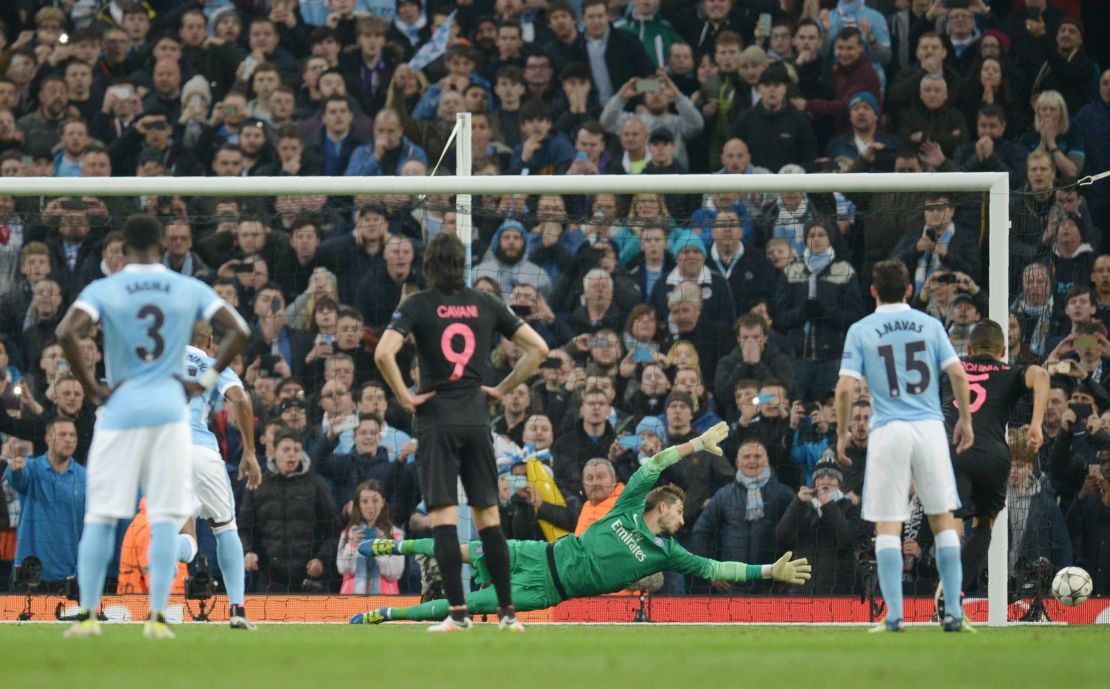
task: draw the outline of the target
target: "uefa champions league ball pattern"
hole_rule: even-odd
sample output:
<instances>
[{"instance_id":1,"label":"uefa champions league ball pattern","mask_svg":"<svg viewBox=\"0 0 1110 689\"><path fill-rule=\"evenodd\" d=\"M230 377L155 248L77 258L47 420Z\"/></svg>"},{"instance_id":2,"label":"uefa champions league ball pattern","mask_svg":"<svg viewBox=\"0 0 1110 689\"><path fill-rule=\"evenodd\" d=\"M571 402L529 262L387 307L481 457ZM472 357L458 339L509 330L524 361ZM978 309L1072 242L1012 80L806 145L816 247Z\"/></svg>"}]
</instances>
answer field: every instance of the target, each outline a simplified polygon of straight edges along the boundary
<instances>
[{"instance_id":1,"label":"uefa champions league ball pattern","mask_svg":"<svg viewBox=\"0 0 1110 689\"><path fill-rule=\"evenodd\" d=\"M1084 602L1092 594L1093 584L1091 577L1084 569L1072 566L1061 569L1055 576L1052 585L1052 591L1055 598L1064 605L1075 606Z\"/></svg>"}]
</instances>

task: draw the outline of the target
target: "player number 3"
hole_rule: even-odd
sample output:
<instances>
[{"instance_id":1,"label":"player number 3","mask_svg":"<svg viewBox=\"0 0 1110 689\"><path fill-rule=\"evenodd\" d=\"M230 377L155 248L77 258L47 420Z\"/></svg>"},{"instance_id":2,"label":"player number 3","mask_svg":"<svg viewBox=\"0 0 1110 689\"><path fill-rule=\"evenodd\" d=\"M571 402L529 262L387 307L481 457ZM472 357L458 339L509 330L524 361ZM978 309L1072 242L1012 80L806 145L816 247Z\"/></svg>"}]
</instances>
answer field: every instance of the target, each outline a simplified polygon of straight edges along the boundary
<instances>
[{"instance_id":1,"label":"player number 3","mask_svg":"<svg viewBox=\"0 0 1110 689\"><path fill-rule=\"evenodd\" d=\"M164 353L165 343L160 331L165 322L164 314L160 308L152 304L147 304L140 308L137 314L139 320L153 319L147 330L147 334L153 345L152 349L142 346L135 347L136 354L143 361L150 362L159 358Z\"/></svg>"},{"instance_id":2,"label":"player number 3","mask_svg":"<svg viewBox=\"0 0 1110 689\"><path fill-rule=\"evenodd\" d=\"M448 380L455 381L461 379L468 363L475 353L476 341L473 330L467 325L463 323L453 323L444 330L441 339L441 349L445 359L450 363L454 364L454 368ZM460 336L463 340L463 348L461 352L454 349L453 341L455 336Z\"/></svg>"}]
</instances>

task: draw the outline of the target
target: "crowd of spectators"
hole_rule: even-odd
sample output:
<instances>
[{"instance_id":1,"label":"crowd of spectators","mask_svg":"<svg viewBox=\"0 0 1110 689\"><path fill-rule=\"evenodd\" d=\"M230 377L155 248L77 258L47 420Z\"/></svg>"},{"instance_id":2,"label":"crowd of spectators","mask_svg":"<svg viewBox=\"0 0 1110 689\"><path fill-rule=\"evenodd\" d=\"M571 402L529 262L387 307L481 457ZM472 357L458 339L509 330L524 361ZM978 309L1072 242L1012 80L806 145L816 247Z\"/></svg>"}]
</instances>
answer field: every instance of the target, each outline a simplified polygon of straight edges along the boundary
<instances>
[{"instance_id":1,"label":"crowd of spectators","mask_svg":"<svg viewBox=\"0 0 1110 689\"><path fill-rule=\"evenodd\" d=\"M1075 187L1076 178L1110 169L1110 50L1110 15L1081 0L416 0L13 0L0 7L0 177L450 175L457 160L450 137L457 112L470 112L476 175L584 175L996 171L1009 173L1011 190L1010 359L1014 364L1045 363L1053 375L1043 449L1014 463L1010 500L1010 564L1018 587L1040 560L1088 568L1099 594L1110 594L1110 304L1110 182ZM877 260L900 257L914 278L912 305L943 321L962 354L972 325L986 315L988 273L985 202L979 195L944 193L608 194L601 183L594 195L477 196L474 200L473 285L506 301L541 334L553 350L534 380L515 389L490 414L502 475L503 526L511 538L549 539L583 530L608 510L633 472L660 448L690 439L723 418L732 426L723 459L699 452L662 476L686 490L682 545L712 558L768 563L789 548L815 565L807 594L858 594L867 588L871 531L859 516L871 404L864 388L852 403L850 466L828 453L837 433L832 401L845 330L872 308L868 273ZM401 298L424 286L420 254L429 237L458 229L454 198L285 196L237 199L231 178L224 197L141 196L28 198L0 195L0 477L0 591L30 555L42 562L40 590L60 590L74 573L84 499L84 464L96 415L53 338L54 327L83 286L123 267L121 219L140 210L165 219L165 266L208 282L252 324L253 340L234 366L252 398L266 478L255 492L236 485L239 525L253 591L435 594L435 562L358 555L361 539L419 534L431 529L415 481L412 419L393 402L373 362L373 348ZM931 596L938 579L920 504L903 532L906 590ZM232 409L219 409L211 420L233 480L243 445ZM765 583L727 586L666 573L663 592L766 593ZM490 385L510 370L520 353L504 339L488 362ZM104 370L95 332L81 342L86 362ZM415 385L420 373L406 348L405 373Z\"/></svg>"}]
</instances>

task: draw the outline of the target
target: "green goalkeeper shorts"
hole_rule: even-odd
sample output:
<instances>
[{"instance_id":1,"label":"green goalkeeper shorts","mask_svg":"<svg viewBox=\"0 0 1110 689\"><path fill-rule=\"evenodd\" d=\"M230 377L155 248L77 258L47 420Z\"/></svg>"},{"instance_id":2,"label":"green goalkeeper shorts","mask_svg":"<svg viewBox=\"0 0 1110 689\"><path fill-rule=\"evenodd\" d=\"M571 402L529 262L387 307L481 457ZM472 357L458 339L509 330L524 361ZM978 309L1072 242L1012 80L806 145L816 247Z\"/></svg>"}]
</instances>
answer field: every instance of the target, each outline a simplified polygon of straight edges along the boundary
<instances>
[{"instance_id":1,"label":"green goalkeeper shorts","mask_svg":"<svg viewBox=\"0 0 1110 689\"><path fill-rule=\"evenodd\" d=\"M563 600L556 589L549 570L546 555L547 543L543 541L526 541L508 540L510 558L513 604L518 611L539 610L554 606ZM467 598L468 610L473 614L484 614L496 612L497 604L496 593L491 585L472 593ZM480 584L486 584L491 581L484 557L481 541L471 541L469 545L472 565L475 571L475 581Z\"/></svg>"}]
</instances>

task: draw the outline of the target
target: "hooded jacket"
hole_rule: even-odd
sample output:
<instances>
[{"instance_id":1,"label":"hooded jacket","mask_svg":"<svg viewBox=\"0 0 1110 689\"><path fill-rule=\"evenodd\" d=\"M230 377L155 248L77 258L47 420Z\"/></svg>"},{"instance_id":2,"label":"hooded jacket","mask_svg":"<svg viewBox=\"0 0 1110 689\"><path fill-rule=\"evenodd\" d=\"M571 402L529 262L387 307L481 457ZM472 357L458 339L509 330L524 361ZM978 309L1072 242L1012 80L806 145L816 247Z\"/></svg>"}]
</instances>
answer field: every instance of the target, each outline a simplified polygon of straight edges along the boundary
<instances>
[{"instance_id":1,"label":"hooded jacket","mask_svg":"<svg viewBox=\"0 0 1110 689\"><path fill-rule=\"evenodd\" d=\"M526 258L526 232L519 223L504 223L494 234L485 258L474 270L472 277L475 282L482 277L489 277L497 281L501 288L503 299L507 302L515 285L522 284L531 284L546 297L550 296L552 284L548 275L543 269ZM515 260L506 259L502 253L500 244L501 236L508 229L519 232L522 238L520 257Z\"/></svg>"},{"instance_id":2,"label":"hooded jacket","mask_svg":"<svg viewBox=\"0 0 1110 689\"><path fill-rule=\"evenodd\" d=\"M292 583L304 580L306 564L315 558L324 564L325 571L333 567L336 560L337 536L341 527L335 507L335 499L323 478L309 471L312 462L307 454L302 454L299 466L288 477L279 473L274 459L267 459L267 471L261 485L254 491L247 491L238 512L238 527L245 551L258 554L260 570L268 571L273 579Z\"/></svg>"}]
</instances>

